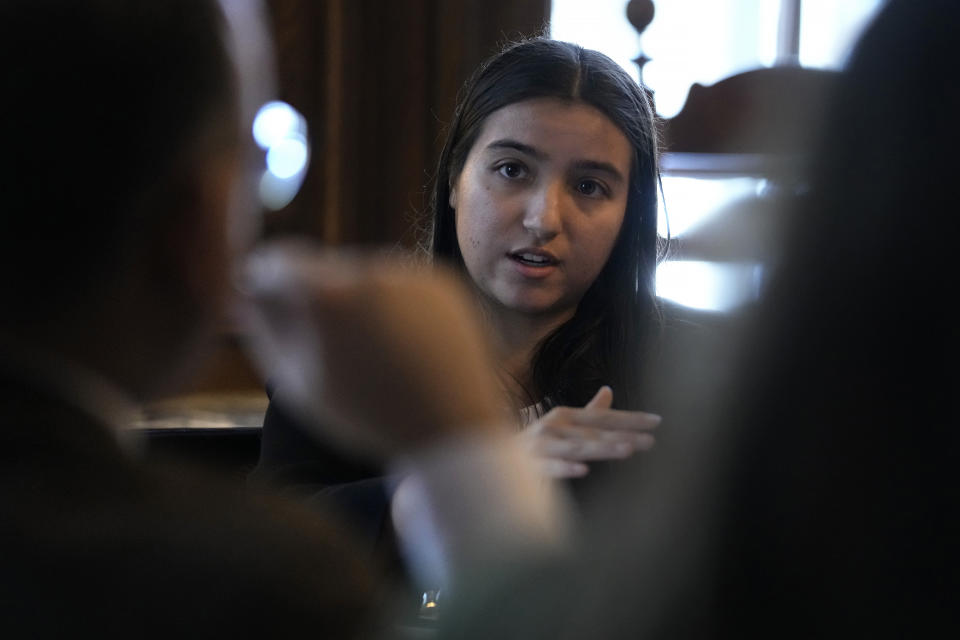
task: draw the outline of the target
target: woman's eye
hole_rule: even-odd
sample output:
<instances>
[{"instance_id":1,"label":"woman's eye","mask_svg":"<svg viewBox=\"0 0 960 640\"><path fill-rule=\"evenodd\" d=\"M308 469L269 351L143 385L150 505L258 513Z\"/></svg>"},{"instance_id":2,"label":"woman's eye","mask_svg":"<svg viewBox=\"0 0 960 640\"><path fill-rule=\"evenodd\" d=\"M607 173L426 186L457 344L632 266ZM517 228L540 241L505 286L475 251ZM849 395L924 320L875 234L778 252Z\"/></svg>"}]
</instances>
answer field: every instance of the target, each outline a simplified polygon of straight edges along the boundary
<instances>
[{"instance_id":1,"label":"woman's eye","mask_svg":"<svg viewBox=\"0 0 960 640\"><path fill-rule=\"evenodd\" d=\"M525 169L521 164L510 162L502 165L498 168L498 172L503 176L507 178L514 179L521 178L525 173Z\"/></svg>"},{"instance_id":2,"label":"woman's eye","mask_svg":"<svg viewBox=\"0 0 960 640\"><path fill-rule=\"evenodd\" d=\"M585 179L578 182L575 189L581 194L587 196L594 196L605 195L606 191L602 185L595 180Z\"/></svg>"}]
</instances>

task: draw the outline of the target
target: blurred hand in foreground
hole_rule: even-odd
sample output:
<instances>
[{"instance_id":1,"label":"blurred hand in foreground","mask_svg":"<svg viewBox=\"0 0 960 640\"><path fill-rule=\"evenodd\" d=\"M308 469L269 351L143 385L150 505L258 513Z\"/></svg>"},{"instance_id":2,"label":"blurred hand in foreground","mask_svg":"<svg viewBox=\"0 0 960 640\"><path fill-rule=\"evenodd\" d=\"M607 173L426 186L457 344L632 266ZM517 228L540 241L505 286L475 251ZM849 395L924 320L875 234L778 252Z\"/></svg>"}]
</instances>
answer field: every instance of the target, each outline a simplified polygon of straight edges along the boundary
<instances>
[{"instance_id":1,"label":"blurred hand in foreground","mask_svg":"<svg viewBox=\"0 0 960 640\"><path fill-rule=\"evenodd\" d=\"M240 313L253 359L278 390L275 396L327 437L356 452L385 456L401 454L452 436L499 429L508 424L492 366L491 353L467 293L454 275L438 267L414 266L395 259L323 249L308 244L287 242L265 245L250 256L245 272Z\"/></svg>"}]
</instances>

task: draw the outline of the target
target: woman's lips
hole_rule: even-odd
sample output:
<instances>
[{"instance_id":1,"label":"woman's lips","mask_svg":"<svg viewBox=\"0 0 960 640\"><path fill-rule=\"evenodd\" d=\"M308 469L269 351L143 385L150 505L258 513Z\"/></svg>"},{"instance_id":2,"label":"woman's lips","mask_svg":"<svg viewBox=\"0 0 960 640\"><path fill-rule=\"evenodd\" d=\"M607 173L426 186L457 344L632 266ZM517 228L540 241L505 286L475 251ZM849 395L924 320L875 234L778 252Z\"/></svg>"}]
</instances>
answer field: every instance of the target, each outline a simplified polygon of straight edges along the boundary
<instances>
[{"instance_id":1,"label":"woman's lips","mask_svg":"<svg viewBox=\"0 0 960 640\"><path fill-rule=\"evenodd\" d=\"M529 277L538 278L545 277L554 271L559 263L559 260L549 252L541 250L525 249L520 250L508 253L507 256L514 264L518 271L523 275Z\"/></svg>"}]
</instances>

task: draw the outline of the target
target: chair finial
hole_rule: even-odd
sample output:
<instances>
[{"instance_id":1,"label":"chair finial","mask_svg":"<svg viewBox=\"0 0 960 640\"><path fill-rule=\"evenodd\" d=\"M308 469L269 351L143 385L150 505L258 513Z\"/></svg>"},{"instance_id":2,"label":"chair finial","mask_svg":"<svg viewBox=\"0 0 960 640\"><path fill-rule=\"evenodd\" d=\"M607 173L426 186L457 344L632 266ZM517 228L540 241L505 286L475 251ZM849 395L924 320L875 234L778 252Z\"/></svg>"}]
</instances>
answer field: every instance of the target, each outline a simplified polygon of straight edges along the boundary
<instances>
[{"instance_id":1,"label":"chair finial","mask_svg":"<svg viewBox=\"0 0 960 640\"><path fill-rule=\"evenodd\" d=\"M653 0L630 0L626 8L627 18L640 36L653 20L655 11ZM644 84L642 79L643 67L651 59L642 52L632 61L638 66L640 83L642 85Z\"/></svg>"}]
</instances>

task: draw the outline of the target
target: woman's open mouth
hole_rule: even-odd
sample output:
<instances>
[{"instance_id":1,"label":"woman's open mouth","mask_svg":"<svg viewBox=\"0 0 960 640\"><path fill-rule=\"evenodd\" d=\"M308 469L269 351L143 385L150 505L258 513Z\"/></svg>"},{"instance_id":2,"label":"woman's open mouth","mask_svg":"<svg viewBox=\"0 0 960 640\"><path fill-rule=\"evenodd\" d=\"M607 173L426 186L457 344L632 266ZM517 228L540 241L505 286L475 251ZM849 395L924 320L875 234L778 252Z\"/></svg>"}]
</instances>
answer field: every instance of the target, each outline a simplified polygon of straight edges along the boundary
<instances>
[{"instance_id":1,"label":"woman's open mouth","mask_svg":"<svg viewBox=\"0 0 960 640\"><path fill-rule=\"evenodd\" d=\"M508 254L509 258L527 266L540 267L552 266L558 263L557 259L548 253L544 252L526 251L513 252Z\"/></svg>"},{"instance_id":2,"label":"woman's open mouth","mask_svg":"<svg viewBox=\"0 0 960 640\"><path fill-rule=\"evenodd\" d=\"M559 260L548 252L536 250L522 250L513 252L507 254L507 257L517 265L521 273L528 276L545 276L550 272L559 264Z\"/></svg>"}]
</instances>

